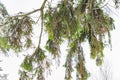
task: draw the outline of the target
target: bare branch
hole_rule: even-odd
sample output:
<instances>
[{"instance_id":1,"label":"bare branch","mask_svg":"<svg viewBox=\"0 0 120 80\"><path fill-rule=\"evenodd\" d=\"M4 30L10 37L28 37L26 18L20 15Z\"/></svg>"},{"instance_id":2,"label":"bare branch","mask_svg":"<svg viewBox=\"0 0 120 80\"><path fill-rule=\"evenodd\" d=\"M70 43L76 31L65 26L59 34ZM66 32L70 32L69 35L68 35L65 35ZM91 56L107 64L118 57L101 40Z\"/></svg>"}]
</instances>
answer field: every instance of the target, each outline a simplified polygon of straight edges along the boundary
<instances>
[{"instance_id":1,"label":"bare branch","mask_svg":"<svg viewBox=\"0 0 120 80\"><path fill-rule=\"evenodd\" d=\"M39 39L38 48L40 46L42 34L43 32L43 16L44 14L42 9L41 11L41 29Z\"/></svg>"},{"instance_id":2,"label":"bare branch","mask_svg":"<svg viewBox=\"0 0 120 80\"><path fill-rule=\"evenodd\" d=\"M48 1L46 0L44 0L43 4L42 5L39 9L36 9L25 14L18 15L12 16L10 16L7 18L12 17L20 17L30 15L36 12L43 10L46 2Z\"/></svg>"},{"instance_id":3,"label":"bare branch","mask_svg":"<svg viewBox=\"0 0 120 80\"><path fill-rule=\"evenodd\" d=\"M40 9L41 11L41 29L39 39L38 48L40 46L42 34L43 32L43 19L44 11L43 11L45 4L47 0L45 0L42 5Z\"/></svg>"}]
</instances>

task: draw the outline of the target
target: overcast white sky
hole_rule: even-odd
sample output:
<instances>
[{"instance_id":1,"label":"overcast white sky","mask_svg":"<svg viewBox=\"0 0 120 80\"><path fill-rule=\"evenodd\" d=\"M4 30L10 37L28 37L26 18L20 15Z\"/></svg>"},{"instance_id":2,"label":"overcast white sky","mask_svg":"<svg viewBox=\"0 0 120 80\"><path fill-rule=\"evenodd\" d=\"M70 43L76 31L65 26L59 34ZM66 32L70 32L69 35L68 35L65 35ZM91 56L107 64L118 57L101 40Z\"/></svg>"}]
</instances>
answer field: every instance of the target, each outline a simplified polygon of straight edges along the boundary
<instances>
[{"instance_id":1,"label":"overcast white sky","mask_svg":"<svg viewBox=\"0 0 120 80\"><path fill-rule=\"evenodd\" d=\"M112 31L112 51L110 51L107 47L104 52L105 52L105 60L106 60L111 64L109 64L112 68L113 76L113 80L120 80L120 62L119 64L120 58L120 35L119 37L120 33L120 21L119 23L120 19L120 16L113 16L115 20L115 22L116 30ZM43 0L28 0L30 1L26 0L1 0L1 2L3 2L7 9L10 14L15 14L19 12L28 12L35 9L39 8L41 6L41 2L43 2ZM22 59L24 59L20 56L19 58L16 56L12 54L8 57L6 57L0 56L0 59L3 59L2 65L1 63L0 66L3 66L4 73L8 73L9 75L9 80L18 80L18 75L17 75L19 67L20 64ZM64 69L62 67L58 68L59 69L53 71L52 77L49 77L48 80L64 80ZM96 72L97 70L93 68L92 68L91 64L94 64L94 62L89 60L88 58L89 62L85 64L89 67L88 69L89 71ZM87 53L90 51L86 50L85 49L85 53ZM64 57L62 57L62 61L64 61ZM61 46L64 47L64 46L65 45ZM58 0L53 0L56 1ZM119 12L118 9L117 11ZM94 75L97 73L93 74ZM86 46L88 46L87 44ZM63 52L65 52L64 50ZM89 55L88 56L89 58Z\"/></svg>"}]
</instances>

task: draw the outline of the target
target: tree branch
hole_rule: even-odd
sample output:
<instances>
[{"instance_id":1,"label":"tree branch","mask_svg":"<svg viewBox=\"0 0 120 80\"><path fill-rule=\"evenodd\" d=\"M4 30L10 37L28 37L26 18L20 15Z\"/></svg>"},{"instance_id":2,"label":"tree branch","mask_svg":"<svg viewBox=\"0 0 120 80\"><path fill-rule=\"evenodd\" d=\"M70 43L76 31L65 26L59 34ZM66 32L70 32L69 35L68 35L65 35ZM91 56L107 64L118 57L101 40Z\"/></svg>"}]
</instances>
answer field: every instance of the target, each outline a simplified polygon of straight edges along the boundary
<instances>
[{"instance_id":1,"label":"tree branch","mask_svg":"<svg viewBox=\"0 0 120 80\"><path fill-rule=\"evenodd\" d=\"M45 4L47 0L45 0L42 5L40 9L41 9L41 29L39 39L38 48L40 46L42 34L43 32L43 19L44 11L43 11Z\"/></svg>"},{"instance_id":2,"label":"tree branch","mask_svg":"<svg viewBox=\"0 0 120 80\"><path fill-rule=\"evenodd\" d=\"M42 5L39 9L36 9L27 13L19 15L11 16L7 17L9 18L14 17L20 17L30 15L36 12L43 10L46 2L48 1L46 0L44 0L43 4Z\"/></svg>"},{"instance_id":3,"label":"tree branch","mask_svg":"<svg viewBox=\"0 0 120 80\"><path fill-rule=\"evenodd\" d=\"M42 34L43 32L43 16L44 14L42 9L41 11L41 29L39 39L38 48L40 46Z\"/></svg>"}]
</instances>

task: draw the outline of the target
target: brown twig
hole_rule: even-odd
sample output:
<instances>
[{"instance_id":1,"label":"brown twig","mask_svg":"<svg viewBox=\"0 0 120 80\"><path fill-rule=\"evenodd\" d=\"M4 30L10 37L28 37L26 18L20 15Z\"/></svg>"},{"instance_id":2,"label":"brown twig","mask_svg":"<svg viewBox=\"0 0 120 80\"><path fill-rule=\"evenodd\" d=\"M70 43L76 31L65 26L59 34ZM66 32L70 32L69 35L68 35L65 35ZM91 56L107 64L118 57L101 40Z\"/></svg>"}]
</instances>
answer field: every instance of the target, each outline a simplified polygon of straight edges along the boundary
<instances>
[{"instance_id":1,"label":"brown twig","mask_svg":"<svg viewBox=\"0 0 120 80\"><path fill-rule=\"evenodd\" d=\"M46 0L44 0L43 4L42 5L39 9L36 9L27 13L19 15L11 16L7 17L9 18L14 17L20 17L30 15L36 12L43 10L46 2L48 1Z\"/></svg>"},{"instance_id":2,"label":"brown twig","mask_svg":"<svg viewBox=\"0 0 120 80\"><path fill-rule=\"evenodd\" d=\"M39 39L38 48L40 46L42 34L43 32L43 19L44 11L43 11L45 4L47 0L45 0L42 5L41 8L41 29Z\"/></svg>"},{"instance_id":3,"label":"brown twig","mask_svg":"<svg viewBox=\"0 0 120 80\"><path fill-rule=\"evenodd\" d=\"M43 32L43 13L44 15L43 10L41 10L41 29L39 39L38 48L40 46L42 34Z\"/></svg>"}]
</instances>

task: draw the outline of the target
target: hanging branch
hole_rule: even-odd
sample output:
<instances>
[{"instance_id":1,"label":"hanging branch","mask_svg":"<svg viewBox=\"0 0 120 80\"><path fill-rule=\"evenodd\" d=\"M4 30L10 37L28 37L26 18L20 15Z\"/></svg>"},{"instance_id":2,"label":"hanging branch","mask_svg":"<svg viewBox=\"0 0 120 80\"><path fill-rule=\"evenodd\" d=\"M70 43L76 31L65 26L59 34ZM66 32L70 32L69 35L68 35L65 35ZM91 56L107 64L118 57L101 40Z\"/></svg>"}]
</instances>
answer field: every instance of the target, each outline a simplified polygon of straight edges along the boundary
<instances>
[{"instance_id":1,"label":"hanging branch","mask_svg":"<svg viewBox=\"0 0 120 80\"><path fill-rule=\"evenodd\" d=\"M41 29L39 39L38 48L40 46L42 34L43 32L43 18L44 12L43 12L45 4L47 0L45 0L42 5L40 9L41 11Z\"/></svg>"},{"instance_id":2,"label":"hanging branch","mask_svg":"<svg viewBox=\"0 0 120 80\"><path fill-rule=\"evenodd\" d=\"M45 4L47 0L45 0L42 5L40 9L39 9L41 12L40 16L41 14L41 29L40 33L39 40L37 48L39 48L40 47L41 39L43 31L43 17L44 13L43 12ZM35 53L33 54L32 55L31 57L32 57L37 53ZM21 14L21 16L22 16L22 15Z\"/></svg>"},{"instance_id":3,"label":"hanging branch","mask_svg":"<svg viewBox=\"0 0 120 80\"><path fill-rule=\"evenodd\" d=\"M39 39L38 48L40 46L42 34L43 32L43 13L44 15L43 10L41 10L41 29Z\"/></svg>"},{"instance_id":4,"label":"hanging branch","mask_svg":"<svg viewBox=\"0 0 120 80\"><path fill-rule=\"evenodd\" d=\"M5 45L8 43L8 44L12 44L12 47L16 49L20 47L20 49L22 48L21 43L21 38L27 35L29 38L29 36L32 31L32 25L31 18L28 16L34 13L39 11L40 13L41 24L40 28L41 28L38 39L39 41L37 45L38 45L33 54L31 55L27 55L24 60L24 61L21 66L22 67L27 71L23 70L21 74L21 80L25 79L23 80L33 79L29 73L35 74L34 78L38 77L38 80L44 80L44 71L48 68L43 66L50 66L49 62L46 61L48 55L46 55L44 50L41 49L42 35L44 28L45 27L48 34L48 40L46 44L46 50L47 50L54 56L53 60L57 56L59 57L60 50L60 46L63 42L63 39L66 39L68 41L68 45L69 49L68 54L65 65L66 69L65 79L67 80L71 80L72 76L71 74L73 69L74 69L72 63L72 59L76 58L76 67L75 67L77 72L75 77L79 80L87 80L88 76L89 76L85 65L85 61L81 44L84 42L88 41L89 42L91 57L97 61L101 63L103 61L98 59L104 58L103 57L102 53L105 46L104 47L103 38L105 36L100 36L104 34L105 28L107 29L106 32L110 40L110 32L113 28L113 20L110 19L112 18L104 14L103 10L100 8L105 8L103 7L109 4L107 3L102 6L98 5L96 0L86 0L80 1L79 5L78 3L77 5L77 0L75 2L76 4L71 4L75 0L61 0L57 6L58 7L52 7L52 3L48 5L48 9L47 9L44 14L45 5L47 1L48 0L44 0L42 6L39 8L27 13L19 14L18 14L14 16L8 16L7 23L12 23L8 25L9 28L4 27L9 31L7 32L11 34L11 31L17 32L12 34L13 37L10 36L10 40L8 41L4 38L1 39L1 45L3 42L3 46L6 50L7 49ZM99 54L101 58L96 59ZM30 40L26 41L29 45ZM16 43L14 47L13 43ZM76 13L78 14L76 16L75 12ZM27 31L28 32L30 33L28 35ZM19 26L19 27L16 26L20 25ZM26 72L25 73L25 74L22 73ZM73 6L75 5L76 7ZM44 23L45 20L45 25ZM25 28L23 27L26 26Z\"/></svg>"},{"instance_id":5,"label":"hanging branch","mask_svg":"<svg viewBox=\"0 0 120 80\"><path fill-rule=\"evenodd\" d=\"M45 4L47 0L45 0L42 5L40 9L41 13L40 16L41 14L41 29L39 37L38 48L40 47L42 34L43 32L43 20L44 10L43 12Z\"/></svg>"}]
</instances>

